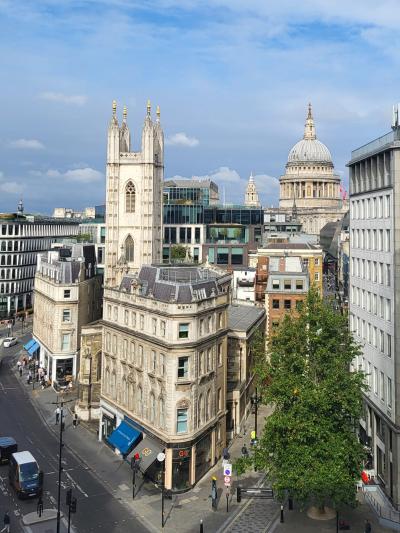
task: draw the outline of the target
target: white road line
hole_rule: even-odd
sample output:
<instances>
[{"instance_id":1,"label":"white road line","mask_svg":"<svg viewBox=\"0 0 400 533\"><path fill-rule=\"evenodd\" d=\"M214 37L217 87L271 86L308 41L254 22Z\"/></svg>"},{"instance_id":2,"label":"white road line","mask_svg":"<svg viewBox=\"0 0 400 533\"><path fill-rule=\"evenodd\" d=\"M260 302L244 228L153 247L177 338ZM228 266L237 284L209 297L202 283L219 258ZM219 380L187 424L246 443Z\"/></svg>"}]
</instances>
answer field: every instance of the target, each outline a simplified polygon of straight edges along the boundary
<instances>
[{"instance_id":1,"label":"white road line","mask_svg":"<svg viewBox=\"0 0 400 533\"><path fill-rule=\"evenodd\" d=\"M84 496L88 498L89 497L87 493L80 487L78 483L76 483L76 482L68 472L65 472L65 473L68 478Z\"/></svg>"},{"instance_id":2,"label":"white road line","mask_svg":"<svg viewBox=\"0 0 400 533\"><path fill-rule=\"evenodd\" d=\"M28 441L32 444L34 444L31 438L27 436L28 437L26 437Z\"/></svg>"}]
</instances>

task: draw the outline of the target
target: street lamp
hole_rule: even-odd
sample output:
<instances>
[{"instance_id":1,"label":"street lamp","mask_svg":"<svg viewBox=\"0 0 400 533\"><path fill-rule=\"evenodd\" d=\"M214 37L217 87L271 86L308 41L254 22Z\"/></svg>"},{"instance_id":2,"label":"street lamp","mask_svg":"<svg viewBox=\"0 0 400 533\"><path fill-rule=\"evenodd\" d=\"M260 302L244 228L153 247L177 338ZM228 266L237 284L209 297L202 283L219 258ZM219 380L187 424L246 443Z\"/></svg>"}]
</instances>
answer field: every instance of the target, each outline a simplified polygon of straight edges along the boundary
<instances>
[{"instance_id":1,"label":"street lamp","mask_svg":"<svg viewBox=\"0 0 400 533\"><path fill-rule=\"evenodd\" d=\"M255 389L255 393L251 398L251 404L254 405L255 418L254 427L255 427L254 432L255 440L257 440L257 424L258 408L258 404L260 400L260 396L259 398L258 393L257 386Z\"/></svg>"},{"instance_id":2,"label":"street lamp","mask_svg":"<svg viewBox=\"0 0 400 533\"><path fill-rule=\"evenodd\" d=\"M157 456L157 460L162 464L162 468L161 489L162 501L161 518L161 524L163 529L164 527L164 494L165 474L165 455L163 452L159 452Z\"/></svg>"}]
</instances>

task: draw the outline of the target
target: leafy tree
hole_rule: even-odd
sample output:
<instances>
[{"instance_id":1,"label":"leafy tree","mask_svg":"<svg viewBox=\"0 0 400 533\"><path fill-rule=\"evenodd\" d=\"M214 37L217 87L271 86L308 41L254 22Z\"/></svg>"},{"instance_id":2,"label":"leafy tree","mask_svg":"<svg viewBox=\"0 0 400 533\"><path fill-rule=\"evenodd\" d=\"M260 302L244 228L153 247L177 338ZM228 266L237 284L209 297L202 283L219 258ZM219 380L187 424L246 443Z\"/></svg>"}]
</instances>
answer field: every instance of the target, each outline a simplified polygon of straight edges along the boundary
<instances>
[{"instance_id":1,"label":"leafy tree","mask_svg":"<svg viewBox=\"0 0 400 533\"><path fill-rule=\"evenodd\" d=\"M79 233L76 237L77 242L92 242L92 235L89 233Z\"/></svg>"},{"instance_id":2,"label":"leafy tree","mask_svg":"<svg viewBox=\"0 0 400 533\"><path fill-rule=\"evenodd\" d=\"M176 244L171 247L171 250L170 255L171 261L184 261L188 252L188 248L180 244ZM190 258L190 252L188 255L189 255Z\"/></svg>"},{"instance_id":3,"label":"leafy tree","mask_svg":"<svg viewBox=\"0 0 400 533\"><path fill-rule=\"evenodd\" d=\"M268 359L260 348L255 368L263 403L274 405L274 412L266 420L265 427L252 456L248 460L240 459L237 464L238 473L252 465L267 472L278 498L283 499L286 494L302 504L313 504L323 508L328 503L337 507L343 504L356 505L356 480L360 478L364 454L362 445L358 441L355 430L362 408L362 392L365 387L363 372L350 372L350 362L361 352L348 329L347 319L322 302L316 290L311 289L297 317L287 314L275 334L270 337L268 344Z\"/></svg>"}]
</instances>

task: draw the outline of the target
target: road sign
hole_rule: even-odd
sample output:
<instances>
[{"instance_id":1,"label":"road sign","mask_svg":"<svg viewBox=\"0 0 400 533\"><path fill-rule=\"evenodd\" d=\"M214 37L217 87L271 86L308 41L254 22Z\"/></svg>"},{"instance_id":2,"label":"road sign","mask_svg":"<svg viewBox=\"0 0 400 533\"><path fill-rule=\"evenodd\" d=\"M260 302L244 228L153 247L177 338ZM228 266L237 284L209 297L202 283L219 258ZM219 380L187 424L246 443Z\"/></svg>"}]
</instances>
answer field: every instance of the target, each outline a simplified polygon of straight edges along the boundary
<instances>
[{"instance_id":1,"label":"road sign","mask_svg":"<svg viewBox=\"0 0 400 533\"><path fill-rule=\"evenodd\" d=\"M222 466L224 467L223 468L224 476L231 476L232 474L232 465L230 464L226 464Z\"/></svg>"},{"instance_id":2,"label":"road sign","mask_svg":"<svg viewBox=\"0 0 400 533\"><path fill-rule=\"evenodd\" d=\"M231 480L230 476L225 476L224 479L224 484L227 486L229 486L231 482Z\"/></svg>"}]
</instances>

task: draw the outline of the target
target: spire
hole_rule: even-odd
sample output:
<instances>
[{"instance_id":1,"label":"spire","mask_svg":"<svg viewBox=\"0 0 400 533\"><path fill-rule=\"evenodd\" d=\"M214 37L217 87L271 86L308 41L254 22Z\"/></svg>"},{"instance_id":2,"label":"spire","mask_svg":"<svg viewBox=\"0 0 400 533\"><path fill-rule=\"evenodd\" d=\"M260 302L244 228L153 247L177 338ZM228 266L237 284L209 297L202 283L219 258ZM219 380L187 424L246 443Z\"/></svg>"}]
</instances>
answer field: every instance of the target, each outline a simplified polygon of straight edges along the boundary
<instances>
[{"instance_id":1,"label":"spire","mask_svg":"<svg viewBox=\"0 0 400 533\"><path fill-rule=\"evenodd\" d=\"M127 117L127 106L125 105L123 109L123 122L126 123Z\"/></svg>"},{"instance_id":2,"label":"spire","mask_svg":"<svg viewBox=\"0 0 400 533\"><path fill-rule=\"evenodd\" d=\"M254 180L252 170L249 178L249 182L254 182Z\"/></svg>"},{"instance_id":3,"label":"spire","mask_svg":"<svg viewBox=\"0 0 400 533\"><path fill-rule=\"evenodd\" d=\"M118 126L118 120L116 114L117 108L117 104L116 100L113 100L112 103L112 117L110 123L110 127L117 126Z\"/></svg>"},{"instance_id":4,"label":"spire","mask_svg":"<svg viewBox=\"0 0 400 533\"><path fill-rule=\"evenodd\" d=\"M156 112L157 120L156 118L157 122L160 122L160 107L161 106L157 105Z\"/></svg>"},{"instance_id":5,"label":"spire","mask_svg":"<svg viewBox=\"0 0 400 533\"><path fill-rule=\"evenodd\" d=\"M312 107L311 103L309 103L308 108L308 112L305 125L304 135L304 139L309 140L315 140L316 138L315 128L314 121L312 113Z\"/></svg>"},{"instance_id":6,"label":"spire","mask_svg":"<svg viewBox=\"0 0 400 533\"><path fill-rule=\"evenodd\" d=\"M151 104L150 99L148 99L147 104L147 116L150 117L151 115Z\"/></svg>"},{"instance_id":7,"label":"spire","mask_svg":"<svg viewBox=\"0 0 400 533\"><path fill-rule=\"evenodd\" d=\"M113 100L112 105L112 112L113 116L116 116L117 103L116 100Z\"/></svg>"}]
</instances>

